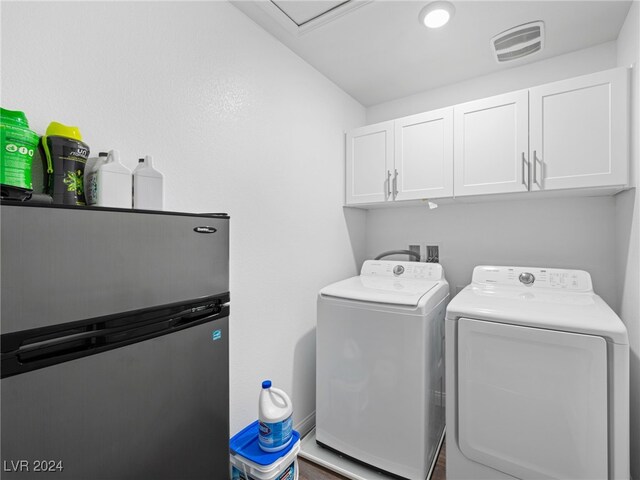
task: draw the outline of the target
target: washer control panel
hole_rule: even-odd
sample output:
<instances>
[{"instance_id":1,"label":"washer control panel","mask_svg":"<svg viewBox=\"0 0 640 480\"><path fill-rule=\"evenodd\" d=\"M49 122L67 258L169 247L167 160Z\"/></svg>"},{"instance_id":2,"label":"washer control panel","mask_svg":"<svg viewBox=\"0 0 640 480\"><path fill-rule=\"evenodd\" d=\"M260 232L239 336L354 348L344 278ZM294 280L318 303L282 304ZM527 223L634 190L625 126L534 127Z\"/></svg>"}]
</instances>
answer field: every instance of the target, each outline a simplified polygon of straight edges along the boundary
<instances>
[{"instance_id":1,"label":"washer control panel","mask_svg":"<svg viewBox=\"0 0 640 480\"><path fill-rule=\"evenodd\" d=\"M479 266L474 268L473 277L473 283L486 285L521 286L536 288L548 288L562 290L592 292L592 282L589 273L581 270L573 270L529 267L509 267Z\"/></svg>"},{"instance_id":2,"label":"washer control panel","mask_svg":"<svg viewBox=\"0 0 640 480\"><path fill-rule=\"evenodd\" d=\"M363 265L361 271L361 276L393 277L411 279L440 280L444 278L442 266L436 263L429 263L400 261L378 260L366 260Z\"/></svg>"}]
</instances>

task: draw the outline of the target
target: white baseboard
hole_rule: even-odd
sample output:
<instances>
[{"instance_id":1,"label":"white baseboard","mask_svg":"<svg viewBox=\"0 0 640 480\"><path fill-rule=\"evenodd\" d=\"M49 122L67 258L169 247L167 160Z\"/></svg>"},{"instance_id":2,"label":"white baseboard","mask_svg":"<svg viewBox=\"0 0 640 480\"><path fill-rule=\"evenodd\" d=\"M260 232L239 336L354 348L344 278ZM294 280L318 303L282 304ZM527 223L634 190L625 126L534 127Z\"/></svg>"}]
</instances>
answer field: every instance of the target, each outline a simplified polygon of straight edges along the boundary
<instances>
[{"instance_id":1,"label":"white baseboard","mask_svg":"<svg viewBox=\"0 0 640 480\"><path fill-rule=\"evenodd\" d=\"M293 428L298 431L301 437L305 436L315 427L316 419L315 411L314 411L306 417L306 418L299 422Z\"/></svg>"}]
</instances>

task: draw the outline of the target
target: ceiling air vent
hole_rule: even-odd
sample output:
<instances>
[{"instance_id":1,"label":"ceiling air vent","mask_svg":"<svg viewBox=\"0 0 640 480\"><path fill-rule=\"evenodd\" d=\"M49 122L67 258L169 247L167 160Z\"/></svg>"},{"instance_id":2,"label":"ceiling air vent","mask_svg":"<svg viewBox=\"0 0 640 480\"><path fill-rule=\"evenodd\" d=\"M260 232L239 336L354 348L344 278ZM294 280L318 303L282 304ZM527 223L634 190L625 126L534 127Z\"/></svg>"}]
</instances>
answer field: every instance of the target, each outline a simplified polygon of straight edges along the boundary
<instances>
[{"instance_id":1,"label":"ceiling air vent","mask_svg":"<svg viewBox=\"0 0 640 480\"><path fill-rule=\"evenodd\" d=\"M512 28L501 33L492 38L491 45L494 53L494 57L498 63L502 63L517 60L541 51L544 46L544 22L540 21L535 21Z\"/></svg>"}]
</instances>

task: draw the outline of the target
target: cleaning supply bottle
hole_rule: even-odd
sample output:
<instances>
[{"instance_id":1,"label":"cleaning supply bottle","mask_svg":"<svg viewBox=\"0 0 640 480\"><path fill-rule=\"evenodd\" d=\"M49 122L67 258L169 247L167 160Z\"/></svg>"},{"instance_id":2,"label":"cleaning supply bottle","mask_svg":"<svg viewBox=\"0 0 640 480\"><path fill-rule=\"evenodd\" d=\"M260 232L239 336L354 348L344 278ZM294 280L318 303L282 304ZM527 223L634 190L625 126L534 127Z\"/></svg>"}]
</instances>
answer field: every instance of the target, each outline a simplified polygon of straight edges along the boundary
<instances>
[{"instance_id":1,"label":"cleaning supply bottle","mask_svg":"<svg viewBox=\"0 0 640 480\"><path fill-rule=\"evenodd\" d=\"M51 122L42 138L42 144L47 160L48 186L48 193L53 196L53 204L78 205L85 205L84 186L84 169L90 150L88 145L82 142L82 137L78 128L74 126L67 126L57 122Z\"/></svg>"},{"instance_id":2,"label":"cleaning supply bottle","mask_svg":"<svg viewBox=\"0 0 640 480\"><path fill-rule=\"evenodd\" d=\"M32 180L32 165L33 157L38 145L39 137L36 133L29 129L29 125L25 114L20 111L12 111L0 107L0 197L23 201L30 197L33 189Z\"/></svg>"},{"instance_id":3,"label":"cleaning supply bottle","mask_svg":"<svg viewBox=\"0 0 640 480\"><path fill-rule=\"evenodd\" d=\"M87 205L95 205L97 201L97 178L96 174L99 167L106 161L108 154L107 152L99 152L98 157L92 157L88 159L85 168L84 177L85 197Z\"/></svg>"},{"instance_id":4,"label":"cleaning supply bottle","mask_svg":"<svg viewBox=\"0 0 640 480\"><path fill-rule=\"evenodd\" d=\"M119 150L110 150L105 161L97 168L95 174L96 182L96 206L116 208L131 208L131 196L132 182L131 171L121 163Z\"/></svg>"},{"instance_id":5,"label":"cleaning supply bottle","mask_svg":"<svg viewBox=\"0 0 640 480\"><path fill-rule=\"evenodd\" d=\"M163 210L163 174L153 167L153 157L148 154L145 158L141 158L137 166L133 171L133 209L159 210Z\"/></svg>"},{"instance_id":6,"label":"cleaning supply bottle","mask_svg":"<svg viewBox=\"0 0 640 480\"><path fill-rule=\"evenodd\" d=\"M279 389L272 387L272 383L269 379L262 382L262 388L259 398L259 447L266 452L277 452L287 447L291 441L292 437L292 414L293 410L291 400L285 392Z\"/></svg>"}]
</instances>

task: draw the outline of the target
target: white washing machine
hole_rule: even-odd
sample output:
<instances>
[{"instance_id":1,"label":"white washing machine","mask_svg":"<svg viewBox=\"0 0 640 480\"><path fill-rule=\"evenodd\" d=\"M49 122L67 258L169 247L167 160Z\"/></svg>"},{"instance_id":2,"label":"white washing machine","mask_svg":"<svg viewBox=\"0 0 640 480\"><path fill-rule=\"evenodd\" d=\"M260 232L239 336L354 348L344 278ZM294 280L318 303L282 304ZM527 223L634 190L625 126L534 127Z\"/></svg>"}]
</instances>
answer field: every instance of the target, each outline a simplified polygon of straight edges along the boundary
<instances>
[{"instance_id":1,"label":"white washing machine","mask_svg":"<svg viewBox=\"0 0 640 480\"><path fill-rule=\"evenodd\" d=\"M447 443L446 448L447 480L550 479L629 479L629 352L627 332L621 320L593 290L590 275L585 271L536 268L478 266L474 269L472 282L451 301L447 309L446 332Z\"/></svg>"},{"instance_id":2,"label":"white washing machine","mask_svg":"<svg viewBox=\"0 0 640 480\"><path fill-rule=\"evenodd\" d=\"M318 299L317 342L316 439L318 443L352 459L397 476L413 480L424 480L435 460L444 431L444 316L449 294L449 287L440 264L429 263L368 260L363 264L361 275L327 286L321 290Z\"/></svg>"}]
</instances>

